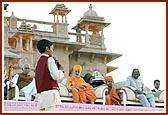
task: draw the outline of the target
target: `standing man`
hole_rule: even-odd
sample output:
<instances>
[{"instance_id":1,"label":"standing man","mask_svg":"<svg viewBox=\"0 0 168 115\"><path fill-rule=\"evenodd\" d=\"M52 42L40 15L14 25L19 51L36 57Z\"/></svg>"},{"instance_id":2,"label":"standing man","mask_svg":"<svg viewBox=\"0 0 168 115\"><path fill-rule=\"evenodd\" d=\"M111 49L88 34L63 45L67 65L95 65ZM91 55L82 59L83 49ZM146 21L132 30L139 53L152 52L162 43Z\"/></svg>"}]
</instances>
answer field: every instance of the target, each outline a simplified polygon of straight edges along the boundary
<instances>
[{"instance_id":1,"label":"standing man","mask_svg":"<svg viewBox=\"0 0 168 115\"><path fill-rule=\"evenodd\" d=\"M58 68L55 62L53 57L54 47L52 42L48 40L44 39L41 40L37 42L37 48L39 52L40 54L41 52L41 56L38 61L37 64L35 72L35 80L37 89L38 97L38 103L40 107L40 110L47 111L55 111L57 106L61 105L61 101L59 93L59 88L57 80L61 79L62 71L63 70L58 70Z\"/></svg>"},{"instance_id":2,"label":"standing man","mask_svg":"<svg viewBox=\"0 0 168 115\"><path fill-rule=\"evenodd\" d=\"M82 39L80 34L81 34L80 24L78 24L76 28L77 38L76 42L77 41L78 42L82 42Z\"/></svg>"},{"instance_id":3,"label":"standing man","mask_svg":"<svg viewBox=\"0 0 168 115\"><path fill-rule=\"evenodd\" d=\"M142 105L142 106L149 107L155 107L155 102L154 95L152 94L148 94L146 89L144 85L144 81L143 83L142 79L139 78L140 74L139 70L137 68L133 69L132 74L132 75L127 77L126 83L125 86L130 88L131 89L135 92L136 98L138 98L140 101Z\"/></svg>"}]
</instances>

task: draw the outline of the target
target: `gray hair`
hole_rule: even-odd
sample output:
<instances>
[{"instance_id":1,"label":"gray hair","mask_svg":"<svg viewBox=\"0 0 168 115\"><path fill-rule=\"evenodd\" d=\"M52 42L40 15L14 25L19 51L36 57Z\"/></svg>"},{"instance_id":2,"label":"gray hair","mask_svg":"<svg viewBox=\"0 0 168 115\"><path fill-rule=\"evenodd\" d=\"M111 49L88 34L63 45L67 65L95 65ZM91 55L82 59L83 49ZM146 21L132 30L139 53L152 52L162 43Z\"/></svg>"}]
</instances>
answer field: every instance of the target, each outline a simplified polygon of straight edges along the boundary
<instances>
[{"instance_id":1,"label":"gray hair","mask_svg":"<svg viewBox=\"0 0 168 115\"><path fill-rule=\"evenodd\" d=\"M22 65L22 69L24 69L27 65L30 69L30 64L26 63Z\"/></svg>"}]
</instances>

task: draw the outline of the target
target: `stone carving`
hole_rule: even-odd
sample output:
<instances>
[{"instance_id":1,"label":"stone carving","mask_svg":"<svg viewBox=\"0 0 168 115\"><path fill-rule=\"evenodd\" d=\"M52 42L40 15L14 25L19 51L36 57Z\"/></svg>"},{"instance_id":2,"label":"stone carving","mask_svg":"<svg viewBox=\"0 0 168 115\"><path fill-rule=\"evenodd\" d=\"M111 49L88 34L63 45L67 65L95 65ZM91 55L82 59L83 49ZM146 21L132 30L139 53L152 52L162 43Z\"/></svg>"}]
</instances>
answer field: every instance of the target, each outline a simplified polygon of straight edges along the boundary
<instances>
[{"instance_id":1,"label":"stone carving","mask_svg":"<svg viewBox=\"0 0 168 115\"><path fill-rule=\"evenodd\" d=\"M20 31L29 32L33 32L36 28L37 30L37 27L35 23L33 26L32 28L30 24L26 24L26 21L23 21L18 29Z\"/></svg>"}]
</instances>

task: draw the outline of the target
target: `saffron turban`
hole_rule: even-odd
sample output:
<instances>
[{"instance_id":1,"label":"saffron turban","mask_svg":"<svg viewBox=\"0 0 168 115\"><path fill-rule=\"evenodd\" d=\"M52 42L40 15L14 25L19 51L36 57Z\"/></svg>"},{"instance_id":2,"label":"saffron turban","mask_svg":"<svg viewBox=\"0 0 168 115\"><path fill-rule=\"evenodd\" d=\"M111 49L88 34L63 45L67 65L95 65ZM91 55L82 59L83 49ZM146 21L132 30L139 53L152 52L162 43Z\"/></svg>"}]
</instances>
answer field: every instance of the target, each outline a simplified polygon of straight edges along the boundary
<instances>
[{"instance_id":1,"label":"saffron turban","mask_svg":"<svg viewBox=\"0 0 168 115\"><path fill-rule=\"evenodd\" d=\"M106 81L112 80L114 83L113 77L111 76L105 76L104 79Z\"/></svg>"},{"instance_id":2,"label":"saffron turban","mask_svg":"<svg viewBox=\"0 0 168 115\"><path fill-rule=\"evenodd\" d=\"M82 67L79 65L75 65L73 69L75 71L80 71L81 72L82 71Z\"/></svg>"}]
</instances>

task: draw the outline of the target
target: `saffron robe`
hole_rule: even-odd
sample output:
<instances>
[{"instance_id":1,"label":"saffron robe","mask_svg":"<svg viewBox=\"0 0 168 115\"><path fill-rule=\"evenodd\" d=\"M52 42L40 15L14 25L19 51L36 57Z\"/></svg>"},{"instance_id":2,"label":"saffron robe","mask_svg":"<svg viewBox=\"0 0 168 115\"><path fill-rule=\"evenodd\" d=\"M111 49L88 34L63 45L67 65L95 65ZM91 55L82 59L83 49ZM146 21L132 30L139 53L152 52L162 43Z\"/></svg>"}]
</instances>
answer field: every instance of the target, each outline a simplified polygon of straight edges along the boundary
<instances>
[{"instance_id":1,"label":"saffron robe","mask_svg":"<svg viewBox=\"0 0 168 115\"><path fill-rule=\"evenodd\" d=\"M106 105L119 105L121 102L121 100L114 86L112 86L108 94L107 96L106 94ZM115 99L117 101L112 100ZM112 98L113 98L114 99L112 99Z\"/></svg>"},{"instance_id":2,"label":"saffron robe","mask_svg":"<svg viewBox=\"0 0 168 115\"><path fill-rule=\"evenodd\" d=\"M94 89L87 83L82 79L84 78L78 77L74 77L72 76L68 78L67 81L66 86L68 86L72 87L72 88L71 92L72 90L73 101L76 103L86 103L87 101L87 99L92 102L95 102L96 98L96 95ZM84 89L80 88L81 85L82 87L83 85Z\"/></svg>"}]
</instances>

